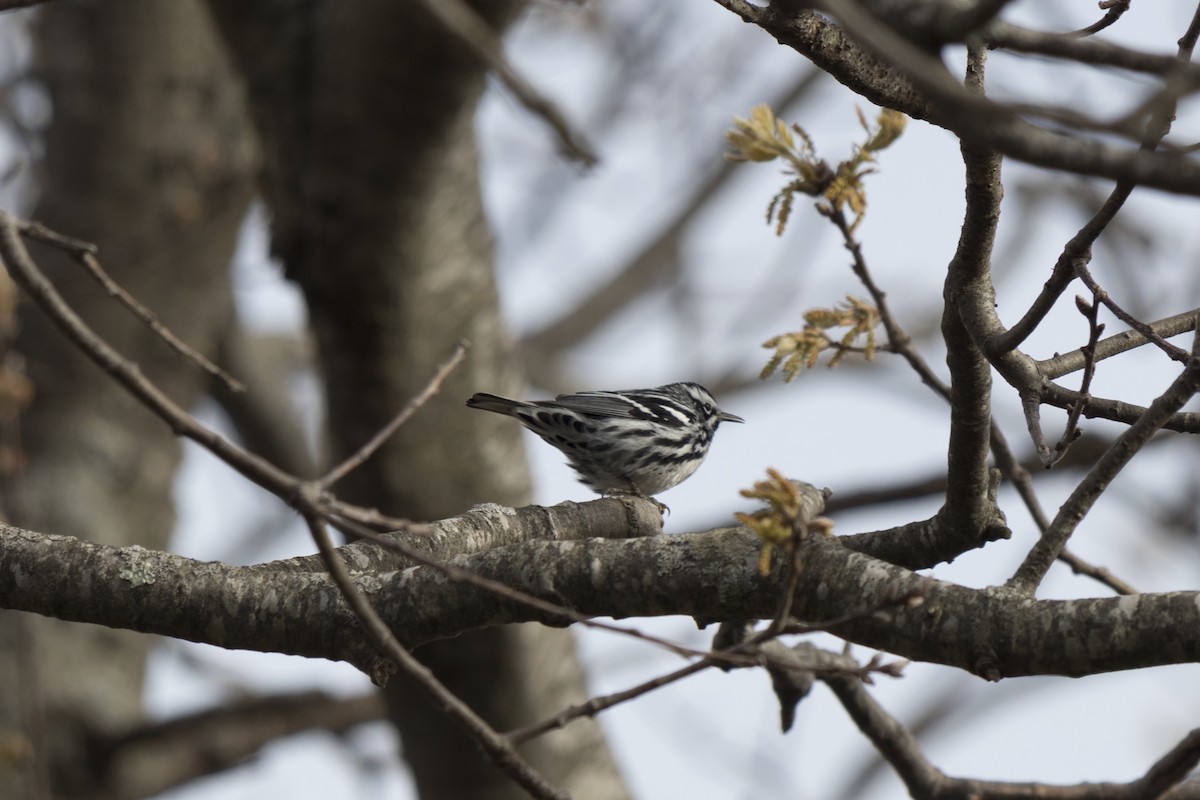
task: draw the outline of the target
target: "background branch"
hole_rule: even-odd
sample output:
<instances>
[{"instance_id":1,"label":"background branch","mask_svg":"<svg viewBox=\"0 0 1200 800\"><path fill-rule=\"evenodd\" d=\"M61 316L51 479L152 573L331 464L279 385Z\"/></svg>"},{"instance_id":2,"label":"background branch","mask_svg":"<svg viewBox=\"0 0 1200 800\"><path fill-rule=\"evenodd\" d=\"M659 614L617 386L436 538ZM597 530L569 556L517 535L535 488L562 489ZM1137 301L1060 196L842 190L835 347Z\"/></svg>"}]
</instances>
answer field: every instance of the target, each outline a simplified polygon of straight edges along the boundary
<instances>
[{"instance_id":1,"label":"background branch","mask_svg":"<svg viewBox=\"0 0 1200 800\"><path fill-rule=\"evenodd\" d=\"M94 787L94 794L130 797L149 796L240 765L279 738L318 730L340 735L361 724L384 718L383 702L375 691L345 699L314 690L290 694L239 699L191 714L137 727L97 740L93 757L105 764L105 785Z\"/></svg>"}]
</instances>

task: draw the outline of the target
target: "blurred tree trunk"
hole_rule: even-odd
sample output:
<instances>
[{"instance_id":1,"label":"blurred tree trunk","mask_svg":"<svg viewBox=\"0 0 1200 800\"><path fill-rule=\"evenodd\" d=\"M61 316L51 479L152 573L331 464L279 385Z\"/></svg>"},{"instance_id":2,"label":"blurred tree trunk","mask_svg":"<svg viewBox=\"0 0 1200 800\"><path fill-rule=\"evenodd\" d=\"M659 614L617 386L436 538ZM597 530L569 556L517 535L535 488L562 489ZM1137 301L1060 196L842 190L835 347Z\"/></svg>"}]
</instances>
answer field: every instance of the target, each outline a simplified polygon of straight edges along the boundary
<instances>
[{"instance_id":1,"label":"blurred tree trunk","mask_svg":"<svg viewBox=\"0 0 1200 800\"><path fill-rule=\"evenodd\" d=\"M189 343L211 354L232 314L228 266L253 185L254 151L241 93L202 5L186 1L123 0L119 2L54 4L43 7L36 25L37 71L53 106L34 218L68 235L95 242L108 270ZM173 523L170 488L182 448L171 432L89 362L32 307L22 308L19 342L37 396L21 422L28 467L20 488L23 504L6 510L36 528L112 544L165 548ZM0 729L19 732L34 743L42 771L8 767L0 771L0 796L18 798L50 791L56 796L104 794L106 777L96 772L103 760L89 750L90 741L134 723L139 718L144 661L151 639L122 631L3 612L0 631ZM204 388L204 375L172 352L75 265L45 247L35 253L79 313L183 406L193 402Z\"/></svg>"},{"instance_id":2,"label":"blurred tree trunk","mask_svg":"<svg viewBox=\"0 0 1200 800\"><path fill-rule=\"evenodd\" d=\"M395 515L434 520L483 501L527 503L529 484L516 424L467 410L462 402L474 390L519 392L520 374L513 344L501 321L492 273L491 239L482 210L473 122L486 74L482 66L414 4L381 0L338 5L260 4L212 0L216 16L249 83L253 115L264 143L265 195L273 215L272 244L306 295L324 374L334 461L354 451L420 390L460 337L472 341L469 358L419 416L338 488L340 495ZM492 630L422 648L418 653L448 686L500 729L531 721L586 696L569 632L531 626ZM386 690L392 715L423 798L516 798L525 794L483 759L478 748L403 675ZM589 721L544 738L526 750L534 766L553 782L590 799L624 797L626 793L598 727ZM518 12L519 4L490 2L481 6L492 24L502 26Z\"/></svg>"}]
</instances>

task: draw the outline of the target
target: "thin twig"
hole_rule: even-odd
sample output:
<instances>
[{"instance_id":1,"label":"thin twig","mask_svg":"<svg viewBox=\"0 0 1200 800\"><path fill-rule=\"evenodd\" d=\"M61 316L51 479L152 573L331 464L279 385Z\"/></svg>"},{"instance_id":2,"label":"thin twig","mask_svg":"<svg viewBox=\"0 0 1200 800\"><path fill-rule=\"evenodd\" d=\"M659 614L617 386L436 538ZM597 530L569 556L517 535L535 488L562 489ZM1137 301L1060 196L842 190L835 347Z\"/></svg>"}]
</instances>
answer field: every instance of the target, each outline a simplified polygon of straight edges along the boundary
<instances>
[{"instance_id":1,"label":"thin twig","mask_svg":"<svg viewBox=\"0 0 1200 800\"><path fill-rule=\"evenodd\" d=\"M775 630L769 627L727 647L710 652L691 664L623 690L606 695L594 696L583 703L568 707L552 717L508 732L506 736L514 745L521 745L550 731L563 728L573 720L584 717L594 717L601 712L683 679L691 675L712 667L728 668L732 666L762 666L762 660L744 657L758 646L773 640L782 634L808 634L822 632L832 627L872 615L894 605L909 605L917 599L919 593L909 592L904 595L871 608L861 610L822 622L804 625L792 623ZM817 666L813 671L822 671Z\"/></svg>"},{"instance_id":2,"label":"thin twig","mask_svg":"<svg viewBox=\"0 0 1200 800\"><path fill-rule=\"evenodd\" d=\"M446 30L463 44L481 61L493 71L504 85L525 108L545 121L556 135L564 153L587 168L593 166L599 161L595 151L580 131L574 130L560 109L540 92L514 69L504 56L502 41L478 13L462 0L420 0L422 6L443 25Z\"/></svg>"},{"instance_id":3,"label":"thin twig","mask_svg":"<svg viewBox=\"0 0 1200 800\"><path fill-rule=\"evenodd\" d=\"M310 514L305 514L304 519L333 580L367 632L383 652L420 685L447 714L468 730L490 759L500 770L534 797L552 800L567 800L568 794L550 784L522 759L508 739L501 735L435 677L431 670L404 648L355 584L341 556L331 542L323 521ZM314 505L318 498L312 497Z\"/></svg>"},{"instance_id":4,"label":"thin twig","mask_svg":"<svg viewBox=\"0 0 1200 800\"><path fill-rule=\"evenodd\" d=\"M1108 293L1099 286L1084 263L1078 261L1075 265L1076 274L1093 294L1098 302L1102 304L1119 319L1128 325L1165 353L1169 358L1180 363L1186 363L1189 352L1166 341L1149 325L1140 321L1114 301Z\"/></svg>"},{"instance_id":5,"label":"thin twig","mask_svg":"<svg viewBox=\"0 0 1200 800\"><path fill-rule=\"evenodd\" d=\"M362 464L373 454L435 394L439 391L443 382L464 359L470 343L464 339L456 343L453 354L437 369L423 390L413 397L397 415L356 452L339 464L327 474L314 482L315 486L324 491Z\"/></svg>"},{"instance_id":6,"label":"thin twig","mask_svg":"<svg viewBox=\"0 0 1200 800\"><path fill-rule=\"evenodd\" d=\"M803 567L799 545L802 538L808 534L806 523L800 521L788 541L786 562L788 566L788 572L778 610L768 625L767 631L773 635L782 631L789 621L795 593Z\"/></svg>"},{"instance_id":7,"label":"thin twig","mask_svg":"<svg viewBox=\"0 0 1200 800\"><path fill-rule=\"evenodd\" d=\"M1116 594L1128 596L1139 594L1138 590L1128 583L1115 575L1106 567L1094 565L1068 550L1064 549L1058 556L1058 560L1067 565L1074 574L1089 577L1113 590Z\"/></svg>"},{"instance_id":8,"label":"thin twig","mask_svg":"<svg viewBox=\"0 0 1200 800\"><path fill-rule=\"evenodd\" d=\"M1120 18L1130 7L1131 0L1102 0L1101 7L1108 8L1103 18L1089 26L1069 33L1068 35L1078 37L1087 37L1099 32L1117 22Z\"/></svg>"},{"instance_id":9,"label":"thin twig","mask_svg":"<svg viewBox=\"0 0 1200 800\"><path fill-rule=\"evenodd\" d=\"M887 336L891 351L900 354L925 384L946 400L950 397L949 389L914 347L912 338L900 325L891 310L886 298L886 294L875 281L869 269L860 244L841 210L826 208L820 212L832 222L842 235L844 248L852 255L851 269L871 296Z\"/></svg>"},{"instance_id":10,"label":"thin twig","mask_svg":"<svg viewBox=\"0 0 1200 800\"><path fill-rule=\"evenodd\" d=\"M200 423L142 374L138 366L121 355L78 316L32 259L21 238L20 221L6 212L0 211L0 256L11 276L80 350L103 369L145 406L168 425L175 434L191 439L212 452L254 483L283 498L297 493L301 482L263 459L244 450Z\"/></svg>"},{"instance_id":11,"label":"thin twig","mask_svg":"<svg viewBox=\"0 0 1200 800\"><path fill-rule=\"evenodd\" d=\"M1038 585L1088 511L1117 474L1165 423L1200 390L1200 326L1193 338L1192 354L1185 369L1134 423L1119 436L1078 485L1062 506L1047 530L1030 551L1006 586L1030 594Z\"/></svg>"},{"instance_id":12,"label":"thin twig","mask_svg":"<svg viewBox=\"0 0 1200 800\"><path fill-rule=\"evenodd\" d=\"M993 430L993 451L997 466L1008 481L1014 486L1034 521L1040 534L1044 534L1049 528L1050 522L1035 492L1030 471L1018 461L998 430ZM1089 577L1108 587L1118 594L1131 595L1139 593L1132 585L1117 577L1105 567L1094 565L1064 548L1057 558L1069 566L1075 574Z\"/></svg>"},{"instance_id":13,"label":"thin twig","mask_svg":"<svg viewBox=\"0 0 1200 800\"><path fill-rule=\"evenodd\" d=\"M519 746L551 731L560 729L576 719L584 717L594 717L601 712L620 704L632 700L657 689L679 681L691 675L722 663L715 658L705 657L672 672L656 677L627 689L605 695L591 697L583 703L568 707L551 717L513 730L504 735L513 744Z\"/></svg>"},{"instance_id":14,"label":"thin twig","mask_svg":"<svg viewBox=\"0 0 1200 800\"><path fill-rule=\"evenodd\" d=\"M947 775L931 763L923 752L917 739L904 724L892 716L870 695L861 680L842 674L824 674L819 678L828 685L862 733L869 739L881 756L891 764L912 797L923 798L973 797L993 800L1143 800L1162 797L1173 786L1183 781L1200 760L1200 729L1191 731L1179 743L1147 769L1143 776L1128 783L1083 783L1065 786L958 778Z\"/></svg>"},{"instance_id":15,"label":"thin twig","mask_svg":"<svg viewBox=\"0 0 1200 800\"><path fill-rule=\"evenodd\" d=\"M1133 403L1115 399L1092 396L1086 399L1083 413L1086 418L1101 418L1132 425L1146 413L1147 408ZM1038 391L1041 403L1068 410L1081 400L1078 392L1064 388L1052 382L1045 382ZM1181 412L1172 415L1161 427L1166 430L1187 433L1200 433L1200 412Z\"/></svg>"},{"instance_id":16,"label":"thin twig","mask_svg":"<svg viewBox=\"0 0 1200 800\"><path fill-rule=\"evenodd\" d=\"M180 355L194 364L211 377L222 382L231 392L244 392L247 387L179 338L164 325L156 315L138 301L115 281L103 268L96 256L98 249L96 245L59 234L36 222L28 221L17 221L18 228L26 236L32 239L57 246L75 258L94 279L98 281L108 294L118 300L121 304Z\"/></svg>"},{"instance_id":17,"label":"thin twig","mask_svg":"<svg viewBox=\"0 0 1200 800\"><path fill-rule=\"evenodd\" d=\"M1090 304L1081 296L1076 296L1076 306L1088 322L1089 328L1088 342L1081 349L1084 356L1083 374L1079 391L1080 399L1069 411L1067 421L1063 433L1044 466L1050 468L1059 462L1066 454L1071 446L1081 433L1078 424L1087 400L1090 396L1090 388L1095 373L1096 355L1096 346L1105 327L1098 319L1100 302L1098 294L1094 293L1093 300Z\"/></svg>"},{"instance_id":18,"label":"thin twig","mask_svg":"<svg viewBox=\"0 0 1200 800\"><path fill-rule=\"evenodd\" d=\"M1090 259L1092 246L1124 205L1136 186L1131 180L1119 181L1102 205L1064 247L1045 286L1019 321L1009 329L991 338L984 348L993 357L1015 350L1038 326L1073 279L1083 274ZM1167 102L1149 116L1140 148L1141 152L1153 152L1169 132L1176 108L1176 102ZM1200 33L1200 10L1198 10L1184 36L1179 40L1176 61L1182 66L1192 67L1191 60L1197 37ZM1115 0L1116 4L1102 22L1078 33L1084 35L1100 30L1115 21L1128 6L1128 0Z\"/></svg>"},{"instance_id":19,"label":"thin twig","mask_svg":"<svg viewBox=\"0 0 1200 800\"><path fill-rule=\"evenodd\" d=\"M1023 415L1026 421L1026 426L1037 455L1044 465L1051 459L1051 450L1046 440L1041 421L1041 406L1044 398L1042 394L1036 391L1027 389L1018 391ZM1086 407L1086 400L1082 400L1084 404ZM1070 407L1074 407L1075 403L1072 403Z\"/></svg>"}]
</instances>

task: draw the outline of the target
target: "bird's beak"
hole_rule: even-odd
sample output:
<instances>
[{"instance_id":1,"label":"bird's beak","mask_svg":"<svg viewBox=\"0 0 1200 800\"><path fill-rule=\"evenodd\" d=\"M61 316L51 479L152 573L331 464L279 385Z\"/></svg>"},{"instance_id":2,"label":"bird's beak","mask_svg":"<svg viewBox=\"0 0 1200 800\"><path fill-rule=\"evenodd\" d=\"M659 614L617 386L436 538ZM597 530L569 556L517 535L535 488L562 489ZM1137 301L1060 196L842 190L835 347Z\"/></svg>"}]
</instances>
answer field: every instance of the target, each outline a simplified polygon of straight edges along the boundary
<instances>
[{"instance_id":1,"label":"bird's beak","mask_svg":"<svg viewBox=\"0 0 1200 800\"><path fill-rule=\"evenodd\" d=\"M720 411L717 418L721 421L744 423L744 419L730 413L724 411Z\"/></svg>"}]
</instances>

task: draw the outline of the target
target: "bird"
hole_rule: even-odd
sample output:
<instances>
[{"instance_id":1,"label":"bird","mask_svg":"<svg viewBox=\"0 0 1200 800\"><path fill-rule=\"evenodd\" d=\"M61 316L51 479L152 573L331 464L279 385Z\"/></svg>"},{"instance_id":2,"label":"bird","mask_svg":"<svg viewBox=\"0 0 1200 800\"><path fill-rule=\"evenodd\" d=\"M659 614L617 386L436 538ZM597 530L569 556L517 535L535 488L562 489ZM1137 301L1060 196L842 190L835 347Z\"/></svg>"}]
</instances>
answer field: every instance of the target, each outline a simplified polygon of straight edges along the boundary
<instances>
[{"instance_id":1,"label":"bird","mask_svg":"<svg viewBox=\"0 0 1200 800\"><path fill-rule=\"evenodd\" d=\"M579 473L580 481L602 495L631 494L649 498L675 486L693 474L707 455L715 430L721 422L745 422L742 418L720 409L710 391L695 382L681 382L645 389L611 391L592 391L560 395L547 401L520 401L480 392L467 399L466 406L510 416L565 454L570 465Z\"/></svg>"}]
</instances>

